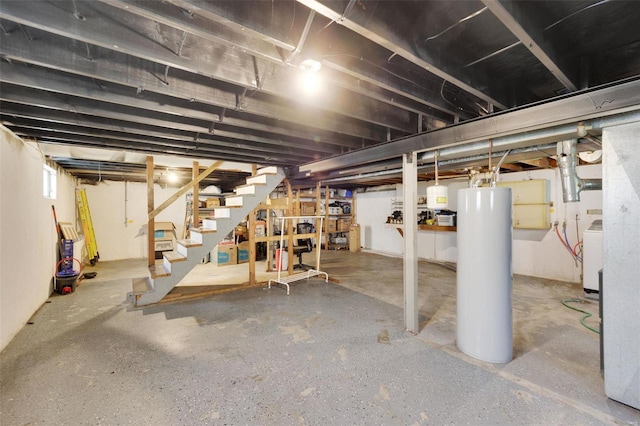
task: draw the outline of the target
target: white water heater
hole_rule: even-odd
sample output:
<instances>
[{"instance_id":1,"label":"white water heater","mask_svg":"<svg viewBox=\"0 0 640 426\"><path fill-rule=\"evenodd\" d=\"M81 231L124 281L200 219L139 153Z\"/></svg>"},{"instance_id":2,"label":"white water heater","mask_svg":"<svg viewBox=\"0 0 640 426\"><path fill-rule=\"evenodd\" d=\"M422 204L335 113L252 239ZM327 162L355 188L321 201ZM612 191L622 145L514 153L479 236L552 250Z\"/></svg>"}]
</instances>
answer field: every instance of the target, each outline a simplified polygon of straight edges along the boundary
<instances>
[{"instance_id":1,"label":"white water heater","mask_svg":"<svg viewBox=\"0 0 640 426\"><path fill-rule=\"evenodd\" d=\"M505 363L511 361L513 356L512 282L512 196L511 189L506 187L484 187L458 190L457 223L457 244L458 252L457 275L457 346L463 353L486 362L497 363Z\"/></svg>"}]
</instances>

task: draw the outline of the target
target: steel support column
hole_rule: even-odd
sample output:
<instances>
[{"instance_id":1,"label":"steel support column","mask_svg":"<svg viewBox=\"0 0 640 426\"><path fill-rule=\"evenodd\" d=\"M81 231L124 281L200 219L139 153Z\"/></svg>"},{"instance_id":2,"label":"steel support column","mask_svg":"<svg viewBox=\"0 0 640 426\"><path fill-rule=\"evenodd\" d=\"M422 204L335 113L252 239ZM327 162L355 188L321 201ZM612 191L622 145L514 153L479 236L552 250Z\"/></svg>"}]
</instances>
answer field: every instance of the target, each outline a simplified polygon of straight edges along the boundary
<instances>
[{"instance_id":1,"label":"steel support column","mask_svg":"<svg viewBox=\"0 0 640 426\"><path fill-rule=\"evenodd\" d=\"M417 334L419 330L418 307L418 276L417 272L418 268L417 255L417 156L416 152L412 152L403 154L403 200L404 246L403 275L405 326L408 331Z\"/></svg>"}]
</instances>

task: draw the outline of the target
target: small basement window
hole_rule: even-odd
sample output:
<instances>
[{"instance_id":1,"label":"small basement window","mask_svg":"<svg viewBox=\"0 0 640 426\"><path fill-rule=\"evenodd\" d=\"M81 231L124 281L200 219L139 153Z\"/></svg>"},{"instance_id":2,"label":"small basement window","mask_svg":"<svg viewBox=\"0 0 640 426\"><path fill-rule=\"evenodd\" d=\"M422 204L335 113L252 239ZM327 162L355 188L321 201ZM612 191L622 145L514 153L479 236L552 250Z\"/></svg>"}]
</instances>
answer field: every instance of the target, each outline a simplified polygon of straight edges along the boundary
<instances>
[{"instance_id":1,"label":"small basement window","mask_svg":"<svg viewBox=\"0 0 640 426\"><path fill-rule=\"evenodd\" d=\"M51 199L56 199L56 194L57 174L56 170L46 165L43 165L43 197Z\"/></svg>"}]
</instances>

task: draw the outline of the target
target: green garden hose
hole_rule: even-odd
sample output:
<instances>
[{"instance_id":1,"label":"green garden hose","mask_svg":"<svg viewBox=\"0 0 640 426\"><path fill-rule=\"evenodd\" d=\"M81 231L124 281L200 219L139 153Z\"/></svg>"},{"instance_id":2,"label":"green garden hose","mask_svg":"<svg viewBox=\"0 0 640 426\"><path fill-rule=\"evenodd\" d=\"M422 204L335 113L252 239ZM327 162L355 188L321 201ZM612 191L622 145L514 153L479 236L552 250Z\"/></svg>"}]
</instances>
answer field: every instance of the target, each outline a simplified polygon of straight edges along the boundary
<instances>
[{"instance_id":1,"label":"green garden hose","mask_svg":"<svg viewBox=\"0 0 640 426\"><path fill-rule=\"evenodd\" d=\"M571 309L582 313L585 314L580 320L580 323L586 328L596 333L600 334L599 330L592 327L585 323L586 319L592 316L593 315L589 312L573 307L567 304L568 303L584 303L582 300L578 299L566 299L562 301L562 304L566 307Z\"/></svg>"}]
</instances>

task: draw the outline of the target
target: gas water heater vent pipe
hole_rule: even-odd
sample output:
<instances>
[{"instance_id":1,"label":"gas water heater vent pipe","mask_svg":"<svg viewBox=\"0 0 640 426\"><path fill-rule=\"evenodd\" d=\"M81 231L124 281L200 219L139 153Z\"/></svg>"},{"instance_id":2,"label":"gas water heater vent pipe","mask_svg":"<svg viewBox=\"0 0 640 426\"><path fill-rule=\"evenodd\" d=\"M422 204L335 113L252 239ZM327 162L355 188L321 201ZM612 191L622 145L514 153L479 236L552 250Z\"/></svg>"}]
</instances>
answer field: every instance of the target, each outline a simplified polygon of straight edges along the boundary
<instances>
[{"instance_id":1,"label":"gas water heater vent pipe","mask_svg":"<svg viewBox=\"0 0 640 426\"><path fill-rule=\"evenodd\" d=\"M577 176L576 166L578 162L577 157L577 139L561 141L557 143L557 161L560 172L563 192L563 200L565 203L572 202L580 202L580 192L584 190L602 190L602 179L582 179Z\"/></svg>"},{"instance_id":2,"label":"gas water heater vent pipe","mask_svg":"<svg viewBox=\"0 0 640 426\"><path fill-rule=\"evenodd\" d=\"M507 150L493 169L490 176L490 187L495 187L499 173L502 162L503 163L507 156L511 151L512 150Z\"/></svg>"}]
</instances>

